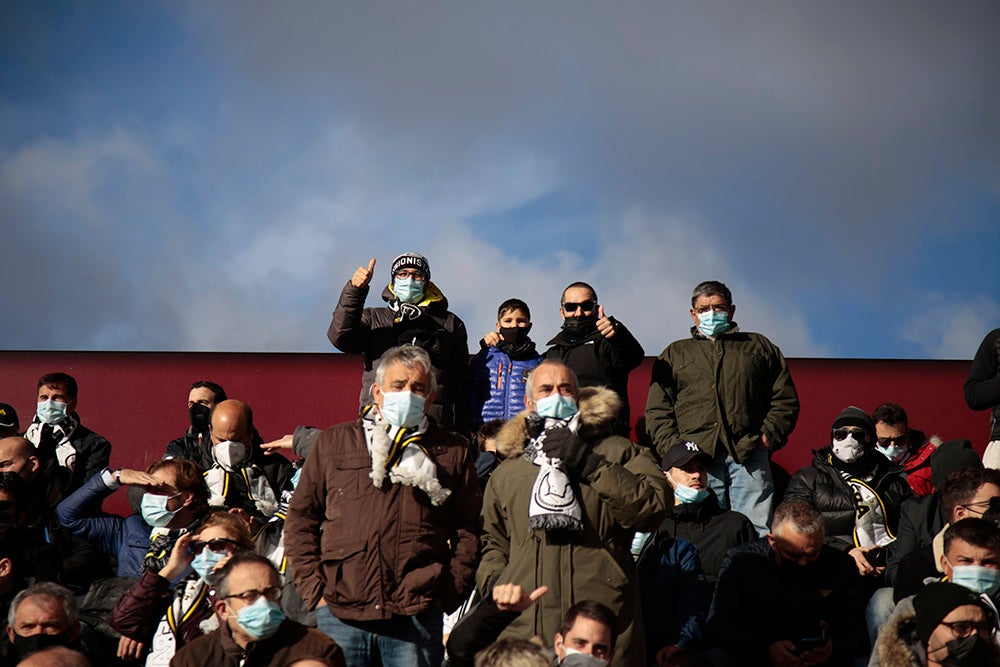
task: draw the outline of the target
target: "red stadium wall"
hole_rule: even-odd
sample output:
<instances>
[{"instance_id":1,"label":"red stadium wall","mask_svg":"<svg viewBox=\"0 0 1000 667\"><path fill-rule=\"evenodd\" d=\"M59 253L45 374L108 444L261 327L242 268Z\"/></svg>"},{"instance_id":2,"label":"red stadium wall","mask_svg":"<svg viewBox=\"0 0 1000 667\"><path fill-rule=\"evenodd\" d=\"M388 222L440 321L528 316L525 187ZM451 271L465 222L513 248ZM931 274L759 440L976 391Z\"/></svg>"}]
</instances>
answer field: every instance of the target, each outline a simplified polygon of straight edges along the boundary
<instances>
[{"instance_id":1,"label":"red stadium wall","mask_svg":"<svg viewBox=\"0 0 1000 667\"><path fill-rule=\"evenodd\" d=\"M265 441L278 438L300 424L326 426L355 418L360 387L361 362L358 357L336 354L136 353L122 352L7 352L0 352L0 401L14 405L21 419L22 431L34 413L36 380L44 373L60 371L73 375L80 385L78 410L84 423L113 443L112 466L142 468L163 454L166 442L181 435L187 426L186 389L196 380L208 379L222 384L230 397L246 401L253 408L255 423ZM790 473L811 461L811 450L828 442L830 424L844 406L854 404L870 412L881 402L892 400L907 408L912 426L946 438L970 438L981 453L988 434L988 413L970 411L963 401L962 388L971 362L949 361L790 359L789 364L802 404L799 423L787 447L775 456L780 489L783 470ZM653 358L648 358L629 380L633 417L642 418ZM115 496L108 509L123 509L124 500Z\"/></svg>"}]
</instances>

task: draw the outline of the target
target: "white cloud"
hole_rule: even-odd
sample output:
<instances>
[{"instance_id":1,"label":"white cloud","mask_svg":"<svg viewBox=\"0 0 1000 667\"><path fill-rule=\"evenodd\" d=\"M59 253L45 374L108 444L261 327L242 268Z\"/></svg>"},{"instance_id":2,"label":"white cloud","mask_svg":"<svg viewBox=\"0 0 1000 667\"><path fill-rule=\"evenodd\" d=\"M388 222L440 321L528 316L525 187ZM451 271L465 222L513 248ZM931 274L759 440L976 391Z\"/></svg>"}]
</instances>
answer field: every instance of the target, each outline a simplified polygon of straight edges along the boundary
<instances>
[{"instance_id":1,"label":"white cloud","mask_svg":"<svg viewBox=\"0 0 1000 667\"><path fill-rule=\"evenodd\" d=\"M908 318L898 333L900 338L917 345L926 357L938 359L972 359L986 333L995 328L1000 320L1000 303L984 295L968 295L956 296L939 293L924 294L912 315Z\"/></svg>"}]
</instances>

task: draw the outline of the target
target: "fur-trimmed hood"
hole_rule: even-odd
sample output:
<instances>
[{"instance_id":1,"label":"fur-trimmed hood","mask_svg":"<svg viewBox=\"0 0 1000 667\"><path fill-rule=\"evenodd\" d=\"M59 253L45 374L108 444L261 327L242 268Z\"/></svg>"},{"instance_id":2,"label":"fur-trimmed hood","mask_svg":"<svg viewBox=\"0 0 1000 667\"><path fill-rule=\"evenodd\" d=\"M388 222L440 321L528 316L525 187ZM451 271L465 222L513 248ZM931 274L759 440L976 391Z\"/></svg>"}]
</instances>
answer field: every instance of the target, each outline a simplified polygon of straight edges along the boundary
<instances>
[{"instance_id":1,"label":"fur-trimmed hood","mask_svg":"<svg viewBox=\"0 0 1000 667\"><path fill-rule=\"evenodd\" d=\"M580 390L578 402L579 414L579 437L588 440L612 433L614 420L622 405L622 400L613 390L603 387L587 387ZM499 432L496 439L497 451L506 458L516 457L521 455L529 438L526 421L530 411L525 409L506 423Z\"/></svg>"},{"instance_id":2,"label":"fur-trimmed hood","mask_svg":"<svg viewBox=\"0 0 1000 667\"><path fill-rule=\"evenodd\" d=\"M926 651L915 635L915 612L911 596L900 601L896 609L888 621L882 627L874 647L872 664L882 667L907 667L926 664Z\"/></svg>"}]
</instances>

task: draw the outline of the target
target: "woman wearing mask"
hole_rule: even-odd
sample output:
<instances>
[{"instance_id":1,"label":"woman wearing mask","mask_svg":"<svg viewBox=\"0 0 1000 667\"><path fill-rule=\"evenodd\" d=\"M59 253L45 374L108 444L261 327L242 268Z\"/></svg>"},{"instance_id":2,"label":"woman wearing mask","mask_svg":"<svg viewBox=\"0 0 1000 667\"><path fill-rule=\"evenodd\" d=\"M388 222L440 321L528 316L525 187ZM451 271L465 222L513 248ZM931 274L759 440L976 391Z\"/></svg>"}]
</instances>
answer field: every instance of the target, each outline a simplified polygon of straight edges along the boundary
<instances>
[{"instance_id":1,"label":"woman wearing mask","mask_svg":"<svg viewBox=\"0 0 1000 667\"><path fill-rule=\"evenodd\" d=\"M823 515L827 543L850 552L862 576L880 576L884 571L883 548L895 540L901 502L913 495L902 470L877 451L874 422L871 417L859 408L850 405L837 416L831 430L831 444L815 451L812 465L801 469L792 476L784 499L797 498L811 502Z\"/></svg>"},{"instance_id":2,"label":"woman wearing mask","mask_svg":"<svg viewBox=\"0 0 1000 667\"><path fill-rule=\"evenodd\" d=\"M150 646L147 667L167 665L175 652L186 643L217 628L218 622L213 610L213 574L235 554L254 550L254 544L245 522L235 514L219 511L209 515L196 532L183 535L176 542L165 565L159 570L147 569L139 580L118 602L111 615L111 624L122 636L117 656L123 659L139 659ZM191 572L188 576L176 582L185 572Z\"/></svg>"}]
</instances>

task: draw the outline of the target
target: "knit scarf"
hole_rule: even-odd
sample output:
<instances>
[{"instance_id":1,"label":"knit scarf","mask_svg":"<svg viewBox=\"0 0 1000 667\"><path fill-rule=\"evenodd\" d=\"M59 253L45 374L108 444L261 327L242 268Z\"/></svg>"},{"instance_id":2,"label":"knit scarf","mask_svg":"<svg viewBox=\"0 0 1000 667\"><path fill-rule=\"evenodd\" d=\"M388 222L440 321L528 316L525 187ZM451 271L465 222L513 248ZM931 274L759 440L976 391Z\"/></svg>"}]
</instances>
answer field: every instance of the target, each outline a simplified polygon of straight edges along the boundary
<instances>
[{"instance_id":1,"label":"knit scarf","mask_svg":"<svg viewBox=\"0 0 1000 667\"><path fill-rule=\"evenodd\" d=\"M54 453L59 465L73 471L77 453L70 440L72 435L79 425L79 418L75 412L56 423L51 425L43 424L36 415L27 429L24 437L38 449L50 442L54 442ZM46 434L51 434L51 440L42 441Z\"/></svg>"},{"instance_id":2,"label":"knit scarf","mask_svg":"<svg viewBox=\"0 0 1000 667\"><path fill-rule=\"evenodd\" d=\"M369 476L376 488L380 488L388 474L390 482L421 489L428 495L433 505L440 507L451 494L451 490L442 487L437 477L437 468L420 441L430 425L425 415L415 429L390 425L372 404L362 408L362 424L365 434L367 447L372 460L372 470Z\"/></svg>"},{"instance_id":3,"label":"knit scarf","mask_svg":"<svg viewBox=\"0 0 1000 667\"><path fill-rule=\"evenodd\" d=\"M523 457L540 468L532 487L529 505L529 525L532 530L565 531L576 534L583 533L582 510L570 480L563 467L561 460L550 458L544 453L542 447L548 428L570 428L575 434L579 427L579 412L568 421L545 417L544 429L537 436L531 437L525 447Z\"/></svg>"},{"instance_id":4,"label":"knit scarf","mask_svg":"<svg viewBox=\"0 0 1000 667\"><path fill-rule=\"evenodd\" d=\"M236 470L228 471L217 462L203 474L210 493L209 505L216 507L236 505L235 495L245 492L260 513L267 518L273 515L279 506L279 502L266 476L256 464L245 465Z\"/></svg>"},{"instance_id":5,"label":"knit scarf","mask_svg":"<svg viewBox=\"0 0 1000 667\"><path fill-rule=\"evenodd\" d=\"M403 303L394 295L392 284L389 285L389 292L393 294L392 298L388 300L388 308L395 313L394 322L398 323L407 320L415 320L422 316L427 307L436 302L442 301L444 297L442 293L434 283L428 281L425 287L424 292L423 299L419 302L415 304Z\"/></svg>"}]
</instances>

